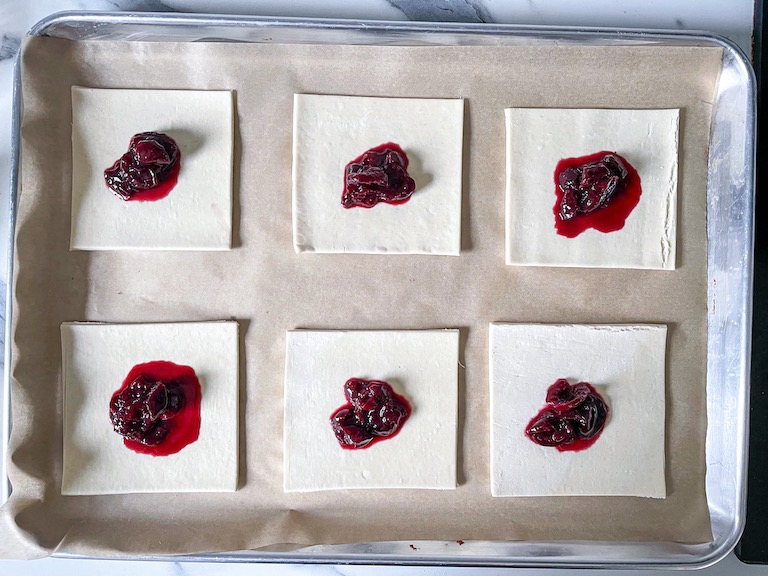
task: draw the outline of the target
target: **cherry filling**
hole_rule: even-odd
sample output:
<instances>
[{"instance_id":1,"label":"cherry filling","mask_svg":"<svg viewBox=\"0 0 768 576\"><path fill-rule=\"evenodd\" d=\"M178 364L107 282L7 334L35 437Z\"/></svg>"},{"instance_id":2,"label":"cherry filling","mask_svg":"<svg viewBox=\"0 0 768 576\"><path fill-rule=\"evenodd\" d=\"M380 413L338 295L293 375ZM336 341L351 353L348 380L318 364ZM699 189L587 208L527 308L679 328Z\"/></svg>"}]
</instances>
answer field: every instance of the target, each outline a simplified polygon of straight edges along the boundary
<instances>
[{"instance_id":1,"label":"cherry filling","mask_svg":"<svg viewBox=\"0 0 768 576\"><path fill-rule=\"evenodd\" d=\"M570 385L566 379L559 379L548 388L546 398L547 405L528 423L525 433L532 441L543 446L554 446L560 451L579 451L587 448L595 442L601 433L608 417L609 410L604 400L590 384L583 382Z\"/></svg>"},{"instance_id":2,"label":"cherry filling","mask_svg":"<svg viewBox=\"0 0 768 576\"><path fill-rule=\"evenodd\" d=\"M156 132L144 132L135 135L131 138L128 151L109 168L104 171L104 176L107 186L118 196L124 200L149 201L158 200L167 196L176 184L180 167L180 151L176 142L168 135Z\"/></svg>"},{"instance_id":3,"label":"cherry filling","mask_svg":"<svg viewBox=\"0 0 768 576\"><path fill-rule=\"evenodd\" d=\"M553 209L555 216L555 226L558 233L571 239L591 227L602 232L611 232L623 228L626 219L639 201L641 193L640 179L636 170L621 156L612 152L603 151L591 155L561 160L557 165L554 174L557 200Z\"/></svg>"},{"instance_id":4,"label":"cherry filling","mask_svg":"<svg viewBox=\"0 0 768 576\"><path fill-rule=\"evenodd\" d=\"M346 208L359 207L370 208L380 202L392 204L400 204L406 202L411 196L415 189L415 182L408 174L407 170L409 162L407 155L397 144L389 142L378 146L367 151L346 165L345 170L345 182L344 191L341 198L341 204Z\"/></svg>"},{"instance_id":5,"label":"cherry filling","mask_svg":"<svg viewBox=\"0 0 768 576\"><path fill-rule=\"evenodd\" d=\"M197 440L200 428L200 385L193 368L164 361L154 361L134 366L125 379L121 387L113 395L110 402L110 417L114 430L123 437L125 446L136 452L158 456L164 456L176 453L189 444Z\"/></svg>"},{"instance_id":6,"label":"cherry filling","mask_svg":"<svg viewBox=\"0 0 768 576\"><path fill-rule=\"evenodd\" d=\"M407 400L394 392L387 382L374 380L368 381L352 377L344 384L344 393L348 403L342 406L331 415L330 424L341 447L347 449L356 449L365 448L378 441L390 438L397 434L411 413L411 409Z\"/></svg>"}]
</instances>

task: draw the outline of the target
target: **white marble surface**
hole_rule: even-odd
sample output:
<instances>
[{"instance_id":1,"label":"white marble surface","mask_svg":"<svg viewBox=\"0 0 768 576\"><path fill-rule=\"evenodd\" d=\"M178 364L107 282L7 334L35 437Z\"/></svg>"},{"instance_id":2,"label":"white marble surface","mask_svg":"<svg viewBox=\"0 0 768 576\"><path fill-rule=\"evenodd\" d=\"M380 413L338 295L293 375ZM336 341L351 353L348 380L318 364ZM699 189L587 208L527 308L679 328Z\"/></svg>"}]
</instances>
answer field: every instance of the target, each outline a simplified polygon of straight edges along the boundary
<instances>
[{"instance_id":1,"label":"white marble surface","mask_svg":"<svg viewBox=\"0 0 768 576\"><path fill-rule=\"evenodd\" d=\"M216 13L396 20L426 20L509 23L543 25L595 26L664 29L706 30L724 35L750 54L754 0L633 0L603 2L596 0L390 0L3 0L0 6L0 255L7 252L7 218L10 145L13 62L23 35L33 24L49 14L64 10L109 10L174 11ZM46 559L35 561L0 561L0 575L36 576L46 574L110 575L152 576L225 574L229 576L269 574L298 575L369 574L412 574L458 576L506 574L531 574L531 570L424 568L398 568L262 565L203 563L106 561ZM699 573L710 576L732 574L748 576L768 574L768 567L743 565L731 554L723 562ZM7 274L6 261L0 256L0 315L4 309L4 286ZM609 576L627 572L585 570L577 574ZM546 576L562 573L554 570L539 570L536 576ZM664 571L645 571L648 576L676 573Z\"/></svg>"}]
</instances>

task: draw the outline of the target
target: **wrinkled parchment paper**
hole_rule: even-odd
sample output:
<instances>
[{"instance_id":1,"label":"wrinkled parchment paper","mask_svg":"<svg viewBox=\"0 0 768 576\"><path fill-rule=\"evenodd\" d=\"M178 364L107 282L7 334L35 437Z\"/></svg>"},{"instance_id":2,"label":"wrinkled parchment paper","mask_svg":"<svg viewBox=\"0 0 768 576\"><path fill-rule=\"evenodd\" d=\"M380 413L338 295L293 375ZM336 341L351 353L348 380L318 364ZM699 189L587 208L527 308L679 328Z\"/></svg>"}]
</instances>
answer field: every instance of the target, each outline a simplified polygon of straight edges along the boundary
<instances>
[{"instance_id":1,"label":"wrinkled parchment paper","mask_svg":"<svg viewBox=\"0 0 768 576\"><path fill-rule=\"evenodd\" d=\"M711 103L722 56L719 49L654 47L383 47L165 43L75 42L32 37L23 48L22 188L17 219L12 372L12 435L8 465L14 493L0 515L0 549L5 556L39 556L57 551L98 555L181 553L249 549L284 543L300 545L397 540L589 539L700 542L711 539L705 494L706 176ZM489 488L488 323L492 321L614 323L666 323L669 327L667 397L667 498L491 498ZM59 494L62 457L60 322L68 321L151 322L226 319L241 322L241 490L231 494L145 494L64 498ZM393 490L284 494L282 490L282 389L285 330L299 327L356 329L461 328L462 369L460 382L459 487L453 491ZM523 268L504 265L504 107L682 108L677 271ZM462 255L458 257L293 254L291 238L291 170L292 102L294 92L387 96L466 98ZM236 90L234 250L228 253L142 252L70 252L71 112L70 85L97 87L227 89ZM352 281L364 299L351 299L343 286Z\"/></svg>"}]
</instances>

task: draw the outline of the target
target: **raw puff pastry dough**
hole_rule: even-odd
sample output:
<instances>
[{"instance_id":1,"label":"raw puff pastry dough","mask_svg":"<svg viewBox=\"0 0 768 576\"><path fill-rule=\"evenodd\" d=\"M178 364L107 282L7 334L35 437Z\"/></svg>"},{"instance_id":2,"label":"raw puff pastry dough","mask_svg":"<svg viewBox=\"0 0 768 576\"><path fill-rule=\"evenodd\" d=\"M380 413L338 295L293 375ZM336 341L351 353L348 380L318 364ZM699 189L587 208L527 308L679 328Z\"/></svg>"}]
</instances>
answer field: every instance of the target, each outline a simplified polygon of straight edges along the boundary
<instances>
[{"instance_id":1,"label":"raw puff pastry dough","mask_svg":"<svg viewBox=\"0 0 768 576\"><path fill-rule=\"evenodd\" d=\"M351 488L415 488L454 489L457 481L457 403L459 330L381 331L300 331L287 332L285 386L284 452L284 488L288 493ZM340 447L330 426L330 415L346 401L342 386L351 377L385 380L409 400L413 412L396 437L362 450L345 450Z\"/></svg>"},{"instance_id":2,"label":"raw puff pastry dough","mask_svg":"<svg viewBox=\"0 0 768 576\"><path fill-rule=\"evenodd\" d=\"M464 101L459 99L383 98L296 94L294 98L293 183L293 236L295 252L433 254L458 255L460 251ZM416 190L408 202L400 205L379 204L370 209L358 208L344 209L340 202L344 184L345 165L371 148L387 142L398 143L409 157L409 172L416 182Z\"/></svg>"},{"instance_id":3,"label":"raw puff pastry dough","mask_svg":"<svg viewBox=\"0 0 768 576\"><path fill-rule=\"evenodd\" d=\"M665 497L665 385L666 325L560 325L490 324L491 450L491 489L493 496L574 496L579 495ZM571 382L588 381L602 394L610 408L610 416L599 439L588 449L577 452L559 452L555 448L539 446L526 437L524 431L529 422L544 405L547 388L562 376Z\"/></svg>"},{"instance_id":4,"label":"raw puff pastry dough","mask_svg":"<svg viewBox=\"0 0 768 576\"><path fill-rule=\"evenodd\" d=\"M62 495L80 495L150 492L219 492L236 490L238 478L238 409L239 347L237 322L206 322L202 323L131 324L68 323L61 325L64 390L64 427ZM113 431L109 416L109 404L112 396L134 365L153 360L164 360L193 367L201 383L201 427L198 440L172 455L161 457L137 454L124 446L122 437Z\"/></svg>"},{"instance_id":5,"label":"raw puff pastry dough","mask_svg":"<svg viewBox=\"0 0 768 576\"><path fill-rule=\"evenodd\" d=\"M679 110L531 109L505 109L507 150L506 233L506 264L576 267L644 268L670 270L675 268L678 140ZM561 236L555 231L553 208L556 200L554 177L555 166L561 159L588 155L603 150L614 151L627 159L640 175L642 190L640 201L628 217L622 229L608 234L589 229L573 239Z\"/></svg>"},{"instance_id":6,"label":"raw puff pastry dough","mask_svg":"<svg viewBox=\"0 0 768 576\"><path fill-rule=\"evenodd\" d=\"M233 123L233 95L227 91L88 89L72 86L73 181L70 248L74 250L227 250L231 247L232 227ZM181 168L177 184L166 198L152 202L122 201L104 183L103 172L127 151L130 139L134 134L146 131L164 132L175 139L181 149Z\"/></svg>"}]
</instances>

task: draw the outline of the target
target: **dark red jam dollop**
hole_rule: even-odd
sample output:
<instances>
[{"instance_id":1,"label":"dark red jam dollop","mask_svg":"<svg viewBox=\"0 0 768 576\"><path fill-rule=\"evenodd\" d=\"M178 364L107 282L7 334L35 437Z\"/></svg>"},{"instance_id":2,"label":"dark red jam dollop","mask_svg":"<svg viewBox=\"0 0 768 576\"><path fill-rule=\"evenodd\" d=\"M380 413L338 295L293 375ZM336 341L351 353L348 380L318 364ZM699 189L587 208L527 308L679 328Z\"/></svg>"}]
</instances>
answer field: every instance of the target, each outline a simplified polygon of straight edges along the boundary
<instances>
[{"instance_id":1,"label":"dark red jam dollop","mask_svg":"<svg viewBox=\"0 0 768 576\"><path fill-rule=\"evenodd\" d=\"M585 449L592 445L600 435L608 418L609 410L604 400L590 384L583 382L570 385L566 379L559 379L547 389L546 401L547 405L528 423L525 433L532 441L543 446L554 446L560 451L577 451Z\"/></svg>"},{"instance_id":2,"label":"dark red jam dollop","mask_svg":"<svg viewBox=\"0 0 768 576\"><path fill-rule=\"evenodd\" d=\"M189 444L197 440L200 428L200 385L193 368L164 361L154 361L134 366L125 379L121 387L113 394L110 404L110 417L114 430L123 437L125 446L136 452L158 456L165 456L176 453Z\"/></svg>"},{"instance_id":3,"label":"dark red jam dollop","mask_svg":"<svg viewBox=\"0 0 768 576\"><path fill-rule=\"evenodd\" d=\"M588 156L564 159L557 164L554 174L557 200L554 207L555 225L557 233L572 239L590 227L602 232L611 232L623 228L626 219L639 201L641 193L640 179L636 170L621 156L613 152L602 151Z\"/></svg>"},{"instance_id":4,"label":"dark red jam dollop","mask_svg":"<svg viewBox=\"0 0 768 576\"><path fill-rule=\"evenodd\" d=\"M156 132L144 132L135 135L131 138L128 151L103 173L107 186L118 196L124 200L147 201L158 200L167 196L176 184L180 167L180 151L176 142L168 135Z\"/></svg>"},{"instance_id":5,"label":"dark red jam dollop","mask_svg":"<svg viewBox=\"0 0 768 576\"><path fill-rule=\"evenodd\" d=\"M380 202L392 204L402 204L410 198L415 189L415 182L409 175L407 171L409 161L405 152L397 144L389 142L378 146L367 151L346 165L345 170L345 185L341 200L342 205L346 208L359 207L370 208Z\"/></svg>"},{"instance_id":6,"label":"dark red jam dollop","mask_svg":"<svg viewBox=\"0 0 768 576\"><path fill-rule=\"evenodd\" d=\"M407 400L394 392L387 382L375 380L368 381L352 377L344 384L344 393L348 403L342 406L331 415L330 422L335 435L342 448L349 449L367 448L378 441L392 437L397 434L411 413L411 409Z\"/></svg>"}]
</instances>

